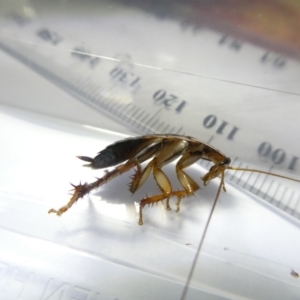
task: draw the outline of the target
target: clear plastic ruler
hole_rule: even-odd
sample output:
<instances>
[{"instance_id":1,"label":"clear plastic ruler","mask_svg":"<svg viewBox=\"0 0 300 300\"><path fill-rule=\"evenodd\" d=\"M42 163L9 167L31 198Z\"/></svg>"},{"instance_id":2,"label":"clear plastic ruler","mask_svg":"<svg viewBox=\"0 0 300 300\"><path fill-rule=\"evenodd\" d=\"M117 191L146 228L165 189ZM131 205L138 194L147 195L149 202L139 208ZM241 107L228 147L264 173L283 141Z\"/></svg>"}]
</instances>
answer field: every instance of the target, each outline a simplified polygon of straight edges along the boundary
<instances>
[{"instance_id":1,"label":"clear plastic ruler","mask_svg":"<svg viewBox=\"0 0 300 300\"><path fill-rule=\"evenodd\" d=\"M300 123L298 115L300 109L299 62L201 26L192 26L175 18L164 18L133 7L111 2L99 5L92 1L81 3L65 3L59 7L46 2L33 6L28 4L12 5L10 1L2 11L0 22L0 49L4 51L93 109L108 116L137 134L162 133L186 134L210 143L233 159L235 166L250 166L298 178L300 171L299 155L300 141L297 134ZM297 218L300 219L300 204L299 187L293 183L258 174L239 172L228 174L227 179L231 179L245 188Z\"/></svg>"}]
</instances>

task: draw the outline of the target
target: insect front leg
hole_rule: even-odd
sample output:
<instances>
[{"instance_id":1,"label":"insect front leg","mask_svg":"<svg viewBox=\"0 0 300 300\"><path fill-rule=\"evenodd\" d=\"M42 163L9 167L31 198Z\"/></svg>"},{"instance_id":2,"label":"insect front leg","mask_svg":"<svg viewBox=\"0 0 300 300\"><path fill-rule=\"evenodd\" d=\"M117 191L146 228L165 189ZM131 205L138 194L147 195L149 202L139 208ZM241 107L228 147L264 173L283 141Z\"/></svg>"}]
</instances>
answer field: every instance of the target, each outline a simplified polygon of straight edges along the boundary
<instances>
[{"instance_id":1,"label":"insect front leg","mask_svg":"<svg viewBox=\"0 0 300 300\"><path fill-rule=\"evenodd\" d=\"M211 167L208 173L203 176L202 179L205 186L207 186L211 180L221 175L221 184L223 188L224 192L226 192L225 183L225 170L228 169L228 165L221 163L220 164L216 164Z\"/></svg>"}]
</instances>

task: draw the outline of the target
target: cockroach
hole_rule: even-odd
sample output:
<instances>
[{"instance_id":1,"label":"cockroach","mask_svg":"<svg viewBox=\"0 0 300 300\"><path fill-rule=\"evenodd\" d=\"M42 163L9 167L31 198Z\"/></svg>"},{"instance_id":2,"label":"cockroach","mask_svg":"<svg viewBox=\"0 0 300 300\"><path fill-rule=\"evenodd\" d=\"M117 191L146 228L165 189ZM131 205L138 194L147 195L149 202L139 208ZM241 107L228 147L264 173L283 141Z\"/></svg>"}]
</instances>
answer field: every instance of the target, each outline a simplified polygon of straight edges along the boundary
<instances>
[{"instance_id":1,"label":"cockroach","mask_svg":"<svg viewBox=\"0 0 300 300\"><path fill-rule=\"evenodd\" d=\"M199 185L183 170L201 159L212 162L213 164L209 171L201 179L206 187L211 180L217 177L221 177L220 184L215 199L213 211L222 187L226 193L225 183L224 179L226 170L246 171L262 173L299 182L299 180L277 174L255 169L241 168L232 167L230 158L212 146L193 137L173 134L153 134L148 135L128 138L117 142L110 145L100 152L93 158L82 156L78 156L79 159L88 162L85 166L95 169L99 169L118 166L111 171L107 171L104 176L91 183L87 183L76 185L71 184L74 188L74 192L69 202L64 206L57 210L51 209L47 212L56 214L59 216L71 208L74 203L95 189L135 167L135 173L132 178L129 188L132 193L136 192L145 182L152 172L159 188L161 192L160 194L145 198L140 201L139 210L139 225L143 225L143 216L142 211L145 205L157 203L166 199L166 209L170 211L169 199L174 196L177 197L176 211L179 212L182 198L192 195L199 189ZM162 167L170 163L179 158L176 167L176 173L183 189L178 191L173 191L171 183L167 175L163 172ZM141 164L145 161L150 159L150 161L143 170Z\"/></svg>"}]
</instances>

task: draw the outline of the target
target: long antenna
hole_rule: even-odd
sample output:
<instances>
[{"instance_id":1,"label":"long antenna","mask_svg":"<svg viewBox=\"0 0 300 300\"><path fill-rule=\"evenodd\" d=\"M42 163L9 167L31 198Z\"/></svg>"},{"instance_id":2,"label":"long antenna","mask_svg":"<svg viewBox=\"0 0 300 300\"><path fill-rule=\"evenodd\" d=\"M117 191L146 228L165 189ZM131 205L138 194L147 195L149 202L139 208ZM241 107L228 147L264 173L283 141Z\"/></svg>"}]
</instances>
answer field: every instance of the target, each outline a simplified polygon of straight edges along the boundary
<instances>
[{"instance_id":1,"label":"long antenna","mask_svg":"<svg viewBox=\"0 0 300 300\"><path fill-rule=\"evenodd\" d=\"M222 185L224 188L224 182L225 172L223 172L222 175L220 184L211 210L204 229L203 234L199 243L196 254L193 261L186 283L181 296L180 300L184 300L186 297L190 284L191 280L193 276L196 265L197 262L202 248L207 231L213 214L221 191ZM256 169L241 168L228 166L226 169L230 170L239 171L244 171L255 172L273 176L297 182L300 182L300 180L296 179L290 177L277 174L270 172L260 170Z\"/></svg>"},{"instance_id":2,"label":"long antenna","mask_svg":"<svg viewBox=\"0 0 300 300\"><path fill-rule=\"evenodd\" d=\"M297 182L300 182L300 180L295 179L290 177L281 175L274 173L269 172L256 169L241 168L228 166L227 168L228 170L243 171L247 171L260 173L277 177L285 179L290 180Z\"/></svg>"},{"instance_id":3,"label":"long antenna","mask_svg":"<svg viewBox=\"0 0 300 300\"><path fill-rule=\"evenodd\" d=\"M193 276L197 261L202 248L207 231L213 214L220 194L221 189L224 184L224 172L223 172L219 187L215 198L213 204L213 205L206 223L205 226L201 239L197 248L197 251L192 264L186 283L181 296L180 300L184 300L186 297L191 280Z\"/></svg>"}]
</instances>

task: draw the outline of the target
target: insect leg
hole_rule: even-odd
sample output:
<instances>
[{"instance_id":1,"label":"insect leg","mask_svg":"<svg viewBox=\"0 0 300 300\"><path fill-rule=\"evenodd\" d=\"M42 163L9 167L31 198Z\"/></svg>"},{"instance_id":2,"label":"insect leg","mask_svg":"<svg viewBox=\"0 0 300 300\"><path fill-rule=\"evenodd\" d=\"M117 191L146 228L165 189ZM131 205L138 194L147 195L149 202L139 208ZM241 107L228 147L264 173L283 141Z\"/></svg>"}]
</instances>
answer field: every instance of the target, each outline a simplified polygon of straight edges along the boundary
<instances>
[{"instance_id":1,"label":"insect leg","mask_svg":"<svg viewBox=\"0 0 300 300\"><path fill-rule=\"evenodd\" d=\"M184 189L185 190L174 192L173 193L174 196L177 196L178 200L176 205L177 207L176 212L179 212L180 208L181 199L186 196L193 194L195 191L199 189L199 185L185 172L184 173L183 169L186 168L194 163L201 158L201 152L197 151L193 152L188 152L184 153L184 154L178 162L176 166L176 170L177 176L180 182Z\"/></svg>"},{"instance_id":2,"label":"insect leg","mask_svg":"<svg viewBox=\"0 0 300 300\"><path fill-rule=\"evenodd\" d=\"M160 169L165 165L173 161L180 156L186 157L185 152L188 146L188 142L185 140L175 139L162 147L156 155L154 159L153 172L154 177L162 193L161 195L152 196L142 200L140 204L140 215L139 224L142 225L143 224L142 215L142 209L146 204L155 203L166 199L166 209L170 210L169 200L171 196L175 196L179 199L187 195L186 190L173 192L171 184L168 178L165 173ZM180 177L187 177L187 180L182 179L183 182L188 182L191 187L192 185L192 191L198 190L199 186L190 177L181 170L180 171ZM201 157L200 153L201 152L197 151L197 159L193 158L193 161L189 160L186 163L187 158L183 160L181 159L183 166L180 165L181 168L188 166ZM178 201L178 207L180 202Z\"/></svg>"},{"instance_id":3,"label":"insect leg","mask_svg":"<svg viewBox=\"0 0 300 300\"><path fill-rule=\"evenodd\" d=\"M151 162L154 162L153 165L153 174L156 181L158 185L162 192L162 194L161 195L157 195L150 197L144 198L146 199L141 200L140 204L139 213L139 225L143 225L143 221L142 212L143 207L148 204L153 204L163 200L167 198L167 202L168 200L172 194L172 188L170 180L168 178L164 172L155 164L155 159Z\"/></svg>"},{"instance_id":4,"label":"insect leg","mask_svg":"<svg viewBox=\"0 0 300 300\"><path fill-rule=\"evenodd\" d=\"M92 190L97 188L111 180L124 173L136 166L136 161L131 160L126 163L121 165L120 165L113 170L109 172L107 171L105 175L101 178L99 178L95 181L91 183L86 183L77 185L72 185L74 188L74 192L71 198L67 204L59 209L58 210L52 209L49 210L48 213L54 213L59 216L68 210L76 202L81 198L90 193Z\"/></svg>"},{"instance_id":5,"label":"insect leg","mask_svg":"<svg viewBox=\"0 0 300 300\"><path fill-rule=\"evenodd\" d=\"M178 197L176 205L176 212L179 212L180 210L180 206L182 198L183 197L179 197L178 195L177 199Z\"/></svg>"},{"instance_id":6,"label":"insect leg","mask_svg":"<svg viewBox=\"0 0 300 300\"><path fill-rule=\"evenodd\" d=\"M152 160L145 168L142 172L141 167L139 163L137 163L137 168L136 172L132 178L132 181L129 186L130 186L129 190L133 193L139 188L142 186L149 176L153 168L154 162L154 160Z\"/></svg>"},{"instance_id":7,"label":"insect leg","mask_svg":"<svg viewBox=\"0 0 300 300\"><path fill-rule=\"evenodd\" d=\"M142 170L141 163L149 159L154 155L156 154L156 153L162 145L160 144L154 144L147 147L149 148L144 149L135 156L132 160L136 161L137 168L135 174L133 175L131 183L129 184L129 188L132 193L134 193L142 186L149 176L152 170L154 163L153 159L150 163L149 163L143 171Z\"/></svg>"}]
</instances>

